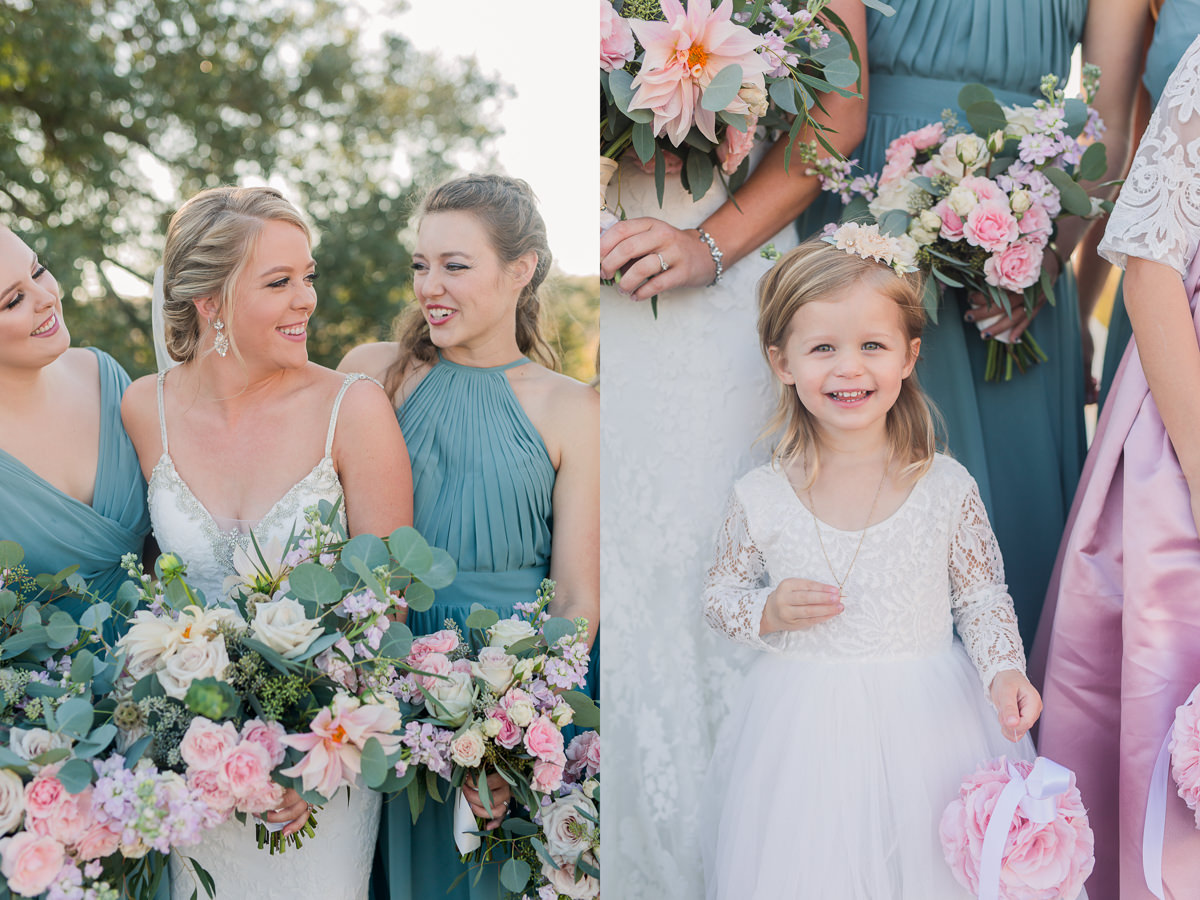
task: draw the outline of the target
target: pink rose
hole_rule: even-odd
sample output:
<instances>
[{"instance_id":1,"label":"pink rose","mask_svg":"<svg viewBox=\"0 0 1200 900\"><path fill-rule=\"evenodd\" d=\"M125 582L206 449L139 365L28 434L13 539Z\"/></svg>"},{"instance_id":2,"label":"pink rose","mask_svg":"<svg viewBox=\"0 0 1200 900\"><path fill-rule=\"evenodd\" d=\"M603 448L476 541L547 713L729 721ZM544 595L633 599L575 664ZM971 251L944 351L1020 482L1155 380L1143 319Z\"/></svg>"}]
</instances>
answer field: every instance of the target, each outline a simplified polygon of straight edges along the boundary
<instances>
[{"instance_id":1,"label":"pink rose","mask_svg":"<svg viewBox=\"0 0 1200 900\"><path fill-rule=\"evenodd\" d=\"M64 793L61 801L49 813L45 820L49 835L68 847L79 841L95 821L92 811L92 789L90 785L79 794Z\"/></svg>"},{"instance_id":2,"label":"pink rose","mask_svg":"<svg viewBox=\"0 0 1200 900\"><path fill-rule=\"evenodd\" d=\"M223 771L219 769L191 769L185 774L188 787L199 792L203 801L217 816L217 822L225 820L233 810L236 800L228 780Z\"/></svg>"},{"instance_id":3,"label":"pink rose","mask_svg":"<svg viewBox=\"0 0 1200 900\"><path fill-rule=\"evenodd\" d=\"M220 725L203 717L196 717L190 724L179 747L181 757L189 769L215 769L221 764L230 751L238 742L238 734L234 725L228 721Z\"/></svg>"},{"instance_id":4,"label":"pink rose","mask_svg":"<svg viewBox=\"0 0 1200 900\"><path fill-rule=\"evenodd\" d=\"M286 751L281 739L286 735L286 731L279 723L272 721L265 722L256 718L247 721L243 726L241 733L242 740L255 743L263 747L268 754L270 767L274 768L284 761Z\"/></svg>"},{"instance_id":5,"label":"pink rose","mask_svg":"<svg viewBox=\"0 0 1200 900\"><path fill-rule=\"evenodd\" d=\"M100 859L115 853L120 846L121 832L113 830L108 824L96 823L91 826L81 837L76 844L76 853L78 858L82 860Z\"/></svg>"},{"instance_id":6,"label":"pink rose","mask_svg":"<svg viewBox=\"0 0 1200 900\"><path fill-rule=\"evenodd\" d=\"M533 777L530 785L533 790L542 793L550 793L557 790L561 787L564 768L561 763L539 759L533 763Z\"/></svg>"},{"instance_id":7,"label":"pink rose","mask_svg":"<svg viewBox=\"0 0 1200 900\"><path fill-rule=\"evenodd\" d=\"M1072 778L1071 787L1058 800L1058 816L1046 825L1032 822L1018 811L1009 830L1001 870L1000 896L1008 900L1050 900L1077 895L1094 865L1093 838L1079 793ZM945 810L938 828L944 855L956 879L972 894L978 894L980 861L983 842L995 803L1009 779L1006 760L1002 757L987 763L961 785L959 795ZM1025 777L1032 768L1032 762L1018 761L1012 764Z\"/></svg>"},{"instance_id":8,"label":"pink rose","mask_svg":"<svg viewBox=\"0 0 1200 900\"><path fill-rule=\"evenodd\" d=\"M246 798L241 804L246 811L259 813L278 808L282 805L284 789L279 785L273 782L268 782L255 793Z\"/></svg>"},{"instance_id":9,"label":"pink rose","mask_svg":"<svg viewBox=\"0 0 1200 900\"><path fill-rule=\"evenodd\" d=\"M617 14L609 0L599 0L600 10L600 68L609 72L622 67L635 57L635 44L633 32L626 20Z\"/></svg>"},{"instance_id":10,"label":"pink rose","mask_svg":"<svg viewBox=\"0 0 1200 900\"><path fill-rule=\"evenodd\" d=\"M25 788L25 802L27 814L31 819L47 819L68 795L65 789L56 777L57 765L44 768Z\"/></svg>"},{"instance_id":11,"label":"pink rose","mask_svg":"<svg viewBox=\"0 0 1200 900\"><path fill-rule=\"evenodd\" d=\"M564 745L562 733L547 716L541 715L530 723L526 731L524 742L527 751L538 759L545 761L560 761L565 760L563 749Z\"/></svg>"},{"instance_id":12,"label":"pink rose","mask_svg":"<svg viewBox=\"0 0 1200 900\"><path fill-rule=\"evenodd\" d=\"M21 832L11 838L0 840L0 870L7 879L9 889L14 893L29 897L35 897L47 889L63 867L66 857L64 847L51 837L35 835L29 832Z\"/></svg>"},{"instance_id":13,"label":"pink rose","mask_svg":"<svg viewBox=\"0 0 1200 900\"><path fill-rule=\"evenodd\" d=\"M229 753L222 765L222 771L231 791L237 800L239 808L248 812L261 812L261 810L245 809L244 802L253 796L261 795L270 781L271 766L269 753L262 745L251 741L243 741Z\"/></svg>"},{"instance_id":14,"label":"pink rose","mask_svg":"<svg viewBox=\"0 0 1200 900\"><path fill-rule=\"evenodd\" d=\"M941 237L951 241L960 241L963 237L963 221L944 199L932 207L932 211L941 217L942 225L939 233Z\"/></svg>"},{"instance_id":15,"label":"pink rose","mask_svg":"<svg viewBox=\"0 0 1200 900\"><path fill-rule=\"evenodd\" d=\"M598 732L592 731L584 731L577 735L566 749L566 756L568 761L566 769L573 776L577 777L586 771L587 778L595 776L600 769L600 736Z\"/></svg>"},{"instance_id":16,"label":"pink rose","mask_svg":"<svg viewBox=\"0 0 1200 900\"><path fill-rule=\"evenodd\" d=\"M430 653L448 654L457 649L459 642L457 634L449 630L443 630L414 639L407 661L416 668L423 668L420 664Z\"/></svg>"},{"instance_id":17,"label":"pink rose","mask_svg":"<svg viewBox=\"0 0 1200 900\"><path fill-rule=\"evenodd\" d=\"M471 660L465 658L461 658L454 661L451 665L451 671L454 672L464 673L468 675L473 675Z\"/></svg>"},{"instance_id":18,"label":"pink rose","mask_svg":"<svg viewBox=\"0 0 1200 900\"><path fill-rule=\"evenodd\" d=\"M911 140L911 132L893 140L885 152L885 164L880 175L880 184L887 184L901 179L908 175L915 159L916 149Z\"/></svg>"},{"instance_id":19,"label":"pink rose","mask_svg":"<svg viewBox=\"0 0 1200 900\"><path fill-rule=\"evenodd\" d=\"M981 202L970 211L964 224L964 236L969 244L980 247L992 253L997 253L1003 250L1018 237L1019 233L1017 221L1005 204L994 202Z\"/></svg>"},{"instance_id":20,"label":"pink rose","mask_svg":"<svg viewBox=\"0 0 1200 900\"><path fill-rule=\"evenodd\" d=\"M427 691L432 691L443 679L437 676L448 676L453 670L453 666L449 659L441 652L433 651L427 653L419 665L413 665L416 669L429 674L417 676L418 680Z\"/></svg>"},{"instance_id":21,"label":"pink rose","mask_svg":"<svg viewBox=\"0 0 1200 900\"><path fill-rule=\"evenodd\" d=\"M512 749L520 744L523 736L522 731L519 727L512 723L503 710L499 709L491 709L488 714L488 718L496 720L500 722L501 727L494 739L497 744L506 749Z\"/></svg>"},{"instance_id":22,"label":"pink rose","mask_svg":"<svg viewBox=\"0 0 1200 900\"><path fill-rule=\"evenodd\" d=\"M984 274L988 283L1009 291L1021 291L1037 282L1041 272L1043 255L1042 249L1024 241L1016 241L1001 252L990 257L984 262Z\"/></svg>"},{"instance_id":23,"label":"pink rose","mask_svg":"<svg viewBox=\"0 0 1200 900\"><path fill-rule=\"evenodd\" d=\"M943 123L937 122L923 127L908 134L911 144L918 150L930 149L938 145L944 139L945 131Z\"/></svg>"},{"instance_id":24,"label":"pink rose","mask_svg":"<svg viewBox=\"0 0 1200 900\"><path fill-rule=\"evenodd\" d=\"M1048 242L1053 227L1049 215L1041 204L1035 201L1032 206L1023 213L1018 223L1019 231L1028 240L1035 240L1043 246Z\"/></svg>"},{"instance_id":25,"label":"pink rose","mask_svg":"<svg viewBox=\"0 0 1200 900\"><path fill-rule=\"evenodd\" d=\"M724 141L717 148L717 155L723 172L728 175L734 174L745 158L749 155L755 144L755 131L757 124L757 116L747 116L747 130L743 132L731 126L727 127ZM606 0L601 0L602 5L607 5Z\"/></svg>"},{"instance_id":26,"label":"pink rose","mask_svg":"<svg viewBox=\"0 0 1200 900\"><path fill-rule=\"evenodd\" d=\"M1200 703L1194 703L1177 708L1173 726L1170 746L1172 775L1178 786L1178 794L1194 812L1198 828L1200 828Z\"/></svg>"},{"instance_id":27,"label":"pink rose","mask_svg":"<svg viewBox=\"0 0 1200 900\"><path fill-rule=\"evenodd\" d=\"M1008 201L1007 195L995 182L988 178L980 176L966 176L959 182L959 186L972 190L980 202L999 202L1007 205Z\"/></svg>"}]
</instances>

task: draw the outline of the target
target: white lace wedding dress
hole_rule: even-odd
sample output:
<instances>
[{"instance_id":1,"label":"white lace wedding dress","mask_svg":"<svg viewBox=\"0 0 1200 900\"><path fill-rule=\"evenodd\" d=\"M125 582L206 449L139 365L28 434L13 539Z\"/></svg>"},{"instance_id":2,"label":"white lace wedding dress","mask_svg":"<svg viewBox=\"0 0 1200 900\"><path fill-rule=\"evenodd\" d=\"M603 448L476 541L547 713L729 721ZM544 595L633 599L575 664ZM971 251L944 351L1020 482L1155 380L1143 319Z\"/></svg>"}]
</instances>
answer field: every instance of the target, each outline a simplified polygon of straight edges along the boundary
<instances>
[{"instance_id":1,"label":"white lace wedding dress","mask_svg":"<svg viewBox=\"0 0 1200 900\"><path fill-rule=\"evenodd\" d=\"M940 817L964 778L993 756L1033 759L1029 738L1015 745L1004 739L984 688L998 671L1026 666L1001 559L975 484L961 464L940 455L897 512L860 535L821 524L822 551L815 521L781 470L768 464L753 470L736 483L705 589L705 617L716 632L759 651L745 678L735 708L721 728L704 793L706 897L727 900L965 900L971 895L954 881L937 837ZM842 615L809 630L758 635L765 598L783 576L830 582L831 570L849 572Z\"/></svg>"},{"instance_id":2,"label":"white lace wedding dress","mask_svg":"<svg viewBox=\"0 0 1200 900\"><path fill-rule=\"evenodd\" d=\"M325 900L362 900L366 897L380 814L381 795L374 791L343 789L317 813L317 833L300 848L273 855L257 847L253 817L244 825L234 819L207 832L200 844L171 853L171 900L188 900L199 886L188 859L193 858L214 878L217 898L253 898L257 900L293 900L318 896ZM345 390L362 375L349 375L333 403L324 454L313 470L285 493L258 523L214 519L179 475L169 452L163 401L164 372L158 376L159 417L163 452L149 480L148 500L154 534L161 550L175 553L188 564L188 581L203 592L210 606L224 601L223 581L233 573L237 547L250 548L250 530L261 546L277 540L282 545L303 520L304 510L324 499L332 503L343 496L331 453L338 412Z\"/></svg>"},{"instance_id":3,"label":"white lace wedding dress","mask_svg":"<svg viewBox=\"0 0 1200 900\"><path fill-rule=\"evenodd\" d=\"M626 900L692 900L702 894L699 843L700 806L706 764L719 723L724 719L746 657L706 629L699 613L702 583L725 494L737 476L766 457L766 446L754 444L774 405L773 379L757 346L755 282L772 264L755 253L727 269L720 285L663 293L655 321L649 303L635 303L612 288L602 288L601 334L602 472L602 603L604 611L602 682L606 769L605 796L606 842L605 893ZM622 207L627 217L655 216L683 229L699 225L725 201L727 195L718 183L696 204L673 175L667 178L663 207L659 208L653 178L624 163L606 194L609 208ZM791 225L772 240L781 252L796 244Z\"/></svg>"}]
</instances>

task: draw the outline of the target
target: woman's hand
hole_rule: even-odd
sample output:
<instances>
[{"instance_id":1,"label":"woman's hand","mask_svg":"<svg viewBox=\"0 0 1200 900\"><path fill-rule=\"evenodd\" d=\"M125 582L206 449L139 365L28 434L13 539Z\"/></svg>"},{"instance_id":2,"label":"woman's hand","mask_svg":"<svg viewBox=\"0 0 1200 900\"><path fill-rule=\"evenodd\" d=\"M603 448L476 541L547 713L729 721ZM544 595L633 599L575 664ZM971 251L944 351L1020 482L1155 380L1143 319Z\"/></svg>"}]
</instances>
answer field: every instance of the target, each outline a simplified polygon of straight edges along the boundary
<instances>
[{"instance_id":1,"label":"woman's hand","mask_svg":"<svg viewBox=\"0 0 1200 900\"><path fill-rule=\"evenodd\" d=\"M990 698L997 711L1003 735L1012 742L1017 742L1024 736L1038 719L1042 710L1042 699L1023 672L1015 669L1006 669L994 676L989 692Z\"/></svg>"},{"instance_id":2,"label":"woman's hand","mask_svg":"<svg viewBox=\"0 0 1200 900\"><path fill-rule=\"evenodd\" d=\"M711 283L715 276L715 264L710 251L695 229L681 230L659 219L643 217L618 222L602 234L600 240L601 277L607 279L621 273L619 289L640 302L666 290L682 287L702 287Z\"/></svg>"},{"instance_id":3,"label":"woman's hand","mask_svg":"<svg viewBox=\"0 0 1200 900\"><path fill-rule=\"evenodd\" d=\"M981 337L1002 340L1007 343L1017 343L1045 303L1045 297L1040 298L1031 313L1026 310L1023 296L1012 292L1008 292L1012 315L1008 314L1001 305L990 303L981 293L973 292L968 294L969 311L963 316L965 321L979 324L987 323L985 328L981 330Z\"/></svg>"},{"instance_id":4,"label":"woman's hand","mask_svg":"<svg viewBox=\"0 0 1200 900\"><path fill-rule=\"evenodd\" d=\"M484 805L473 776L468 776L463 785L463 793L472 811L478 818L487 820L483 830L493 830L499 826L507 814L512 795L510 786L499 774L490 773L487 778L487 785L490 792L492 803L490 807Z\"/></svg>"},{"instance_id":5,"label":"woman's hand","mask_svg":"<svg viewBox=\"0 0 1200 900\"><path fill-rule=\"evenodd\" d=\"M790 578L781 581L768 597L764 609L760 626L760 635L764 636L772 632L804 630L834 618L844 610L838 587L804 579Z\"/></svg>"},{"instance_id":6,"label":"woman's hand","mask_svg":"<svg viewBox=\"0 0 1200 900\"><path fill-rule=\"evenodd\" d=\"M288 788L283 791L283 799L280 807L261 816L265 821L276 823L288 823L279 834L285 838L297 833L307 822L312 808L294 789Z\"/></svg>"}]
</instances>

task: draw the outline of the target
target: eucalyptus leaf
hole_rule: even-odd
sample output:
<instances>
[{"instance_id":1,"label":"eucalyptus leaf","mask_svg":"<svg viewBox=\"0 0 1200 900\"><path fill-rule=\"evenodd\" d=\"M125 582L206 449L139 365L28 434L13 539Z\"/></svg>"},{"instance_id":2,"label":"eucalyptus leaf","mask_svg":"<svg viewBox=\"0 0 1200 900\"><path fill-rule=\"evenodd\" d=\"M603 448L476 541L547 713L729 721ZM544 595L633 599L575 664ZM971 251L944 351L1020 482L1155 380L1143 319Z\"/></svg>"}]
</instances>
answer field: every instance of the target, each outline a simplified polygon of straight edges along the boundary
<instances>
[{"instance_id":1,"label":"eucalyptus leaf","mask_svg":"<svg viewBox=\"0 0 1200 900\"><path fill-rule=\"evenodd\" d=\"M936 267L931 267L931 272L937 280L948 286L956 288L963 288L963 283L945 274Z\"/></svg>"},{"instance_id":2,"label":"eucalyptus leaf","mask_svg":"<svg viewBox=\"0 0 1200 900\"><path fill-rule=\"evenodd\" d=\"M859 77L859 68L849 57L833 60L826 64L823 69L824 78L835 88L847 88L855 84Z\"/></svg>"},{"instance_id":3,"label":"eucalyptus leaf","mask_svg":"<svg viewBox=\"0 0 1200 900\"><path fill-rule=\"evenodd\" d=\"M531 837L530 842L539 857L547 864L553 868L557 869L560 865L550 855L541 839L537 837Z\"/></svg>"},{"instance_id":4,"label":"eucalyptus leaf","mask_svg":"<svg viewBox=\"0 0 1200 900\"><path fill-rule=\"evenodd\" d=\"M56 711L56 716L60 731L76 738L81 738L85 736L91 731L95 713L94 709L91 703L79 697L74 697L65 701Z\"/></svg>"},{"instance_id":5,"label":"eucalyptus leaf","mask_svg":"<svg viewBox=\"0 0 1200 900\"><path fill-rule=\"evenodd\" d=\"M748 126L747 119L745 115L730 112L723 110L717 113L717 120L742 133L746 133Z\"/></svg>"},{"instance_id":6,"label":"eucalyptus leaf","mask_svg":"<svg viewBox=\"0 0 1200 900\"><path fill-rule=\"evenodd\" d=\"M335 575L323 566L311 562L301 564L295 567L288 577L288 593L299 599L312 601L321 606L328 606L338 603L342 598L342 589Z\"/></svg>"},{"instance_id":7,"label":"eucalyptus leaf","mask_svg":"<svg viewBox=\"0 0 1200 900\"><path fill-rule=\"evenodd\" d=\"M90 763L82 759L72 759L64 764L55 775L69 794L79 794L91 784L95 771Z\"/></svg>"},{"instance_id":8,"label":"eucalyptus leaf","mask_svg":"<svg viewBox=\"0 0 1200 900\"><path fill-rule=\"evenodd\" d=\"M311 659L327 650L343 636L337 631L323 634L314 639L307 649L295 658L296 662L301 662Z\"/></svg>"},{"instance_id":9,"label":"eucalyptus leaf","mask_svg":"<svg viewBox=\"0 0 1200 900\"><path fill-rule=\"evenodd\" d=\"M970 106L977 103L995 103L995 98L992 90L980 83L971 83L963 86L958 94L957 101L959 107L965 111Z\"/></svg>"},{"instance_id":10,"label":"eucalyptus leaf","mask_svg":"<svg viewBox=\"0 0 1200 900\"><path fill-rule=\"evenodd\" d=\"M387 658L401 660L408 656L411 651L413 642L413 635L410 628L403 622L391 622L381 639L379 650L380 655Z\"/></svg>"},{"instance_id":11,"label":"eucalyptus leaf","mask_svg":"<svg viewBox=\"0 0 1200 900\"><path fill-rule=\"evenodd\" d=\"M46 626L46 635L49 646L55 649L62 649L69 646L77 640L79 628L72 616L61 610L57 610L51 614Z\"/></svg>"},{"instance_id":12,"label":"eucalyptus leaf","mask_svg":"<svg viewBox=\"0 0 1200 900\"><path fill-rule=\"evenodd\" d=\"M0 768L24 770L28 767L28 762L8 748L0 745Z\"/></svg>"},{"instance_id":13,"label":"eucalyptus leaf","mask_svg":"<svg viewBox=\"0 0 1200 900\"><path fill-rule=\"evenodd\" d=\"M165 692L159 680L155 674L149 674L140 679L133 687L131 693L131 698L135 701L140 701L150 697L165 696Z\"/></svg>"},{"instance_id":14,"label":"eucalyptus leaf","mask_svg":"<svg viewBox=\"0 0 1200 900\"><path fill-rule=\"evenodd\" d=\"M261 642L249 637L244 637L240 640L244 646L257 652L267 662L279 671L285 674L293 674L298 667L272 648Z\"/></svg>"},{"instance_id":15,"label":"eucalyptus leaf","mask_svg":"<svg viewBox=\"0 0 1200 900\"><path fill-rule=\"evenodd\" d=\"M510 816L504 820L500 826L501 830L508 834L517 837L528 837L536 835L540 833L540 829L530 821L516 816Z\"/></svg>"},{"instance_id":16,"label":"eucalyptus leaf","mask_svg":"<svg viewBox=\"0 0 1200 900\"><path fill-rule=\"evenodd\" d=\"M83 628L90 629L97 629L112 616L112 608L108 603L102 602L89 604L80 617L80 624Z\"/></svg>"},{"instance_id":17,"label":"eucalyptus leaf","mask_svg":"<svg viewBox=\"0 0 1200 900\"><path fill-rule=\"evenodd\" d=\"M600 713L598 705L587 695L577 690L569 690L564 692L559 696L573 708L574 715L572 724L580 728L587 729L589 728L599 730L600 726Z\"/></svg>"},{"instance_id":18,"label":"eucalyptus leaf","mask_svg":"<svg viewBox=\"0 0 1200 900\"><path fill-rule=\"evenodd\" d=\"M392 768L388 763L387 756L381 744L377 738L371 737L363 746L361 756L361 773L368 788L378 790L383 784Z\"/></svg>"},{"instance_id":19,"label":"eucalyptus leaf","mask_svg":"<svg viewBox=\"0 0 1200 900\"><path fill-rule=\"evenodd\" d=\"M1080 179L1088 181L1097 181L1103 176L1107 168L1107 157L1105 145L1101 143L1093 143L1085 150L1078 167L1078 175Z\"/></svg>"},{"instance_id":20,"label":"eucalyptus leaf","mask_svg":"<svg viewBox=\"0 0 1200 900\"><path fill-rule=\"evenodd\" d=\"M1068 98L1064 104L1065 125L1064 130L1067 135L1073 138L1079 137L1087 123L1088 113L1087 103L1078 98Z\"/></svg>"},{"instance_id":21,"label":"eucalyptus leaf","mask_svg":"<svg viewBox=\"0 0 1200 900\"><path fill-rule=\"evenodd\" d=\"M623 114L630 115L629 105L634 95L634 90L632 86L633 75L623 69L616 69L609 74L609 88L612 94L614 101Z\"/></svg>"},{"instance_id":22,"label":"eucalyptus leaf","mask_svg":"<svg viewBox=\"0 0 1200 900\"><path fill-rule=\"evenodd\" d=\"M432 550L434 559L430 568L420 576L420 580L431 588L437 590L445 587L452 583L457 573L457 568L454 559L443 549L434 547Z\"/></svg>"},{"instance_id":23,"label":"eucalyptus leaf","mask_svg":"<svg viewBox=\"0 0 1200 900\"><path fill-rule=\"evenodd\" d=\"M22 611L20 619L20 627L24 630L34 626L43 624L40 609L37 605L29 604Z\"/></svg>"},{"instance_id":24,"label":"eucalyptus leaf","mask_svg":"<svg viewBox=\"0 0 1200 900\"><path fill-rule=\"evenodd\" d=\"M1002 107L995 100L989 101L978 101L965 108L965 113L970 126L977 136L986 139L989 135L998 130L1003 130L1008 123Z\"/></svg>"},{"instance_id":25,"label":"eucalyptus leaf","mask_svg":"<svg viewBox=\"0 0 1200 900\"><path fill-rule=\"evenodd\" d=\"M466 627L470 629L486 630L496 624L499 620L499 615L496 610L486 608L478 604L474 604L470 613L465 621Z\"/></svg>"},{"instance_id":26,"label":"eucalyptus leaf","mask_svg":"<svg viewBox=\"0 0 1200 900\"><path fill-rule=\"evenodd\" d=\"M912 218L911 214L899 209L890 209L883 213L878 220L879 231L883 234L894 236L905 235Z\"/></svg>"},{"instance_id":27,"label":"eucalyptus leaf","mask_svg":"<svg viewBox=\"0 0 1200 900\"><path fill-rule=\"evenodd\" d=\"M780 79L771 83L768 89L769 96L779 108L793 115L797 114L798 108L795 99L795 91L792 82L788 79Z\"/></svg>"},{"instance_id":28,"label":"eucalyptus leaf","mask_svg":"<svg viewBox=\"0 0 1200 900\"><path fill-rule=\"evenodd\" d=\"M44 645L46 638L45 628L41 624L28 627L24 627L21 631L4 641L0 658L11 658L22 654L39 645Z\"/></svg>"},{"instance_id":29,"label":"eucalyptus leaf","mask_svg":"<svg viewBox=\"0 0 1200 900\"><path fill-rule=\"evenodd\" d=\"M499 878L501 884L508 890L515 894L523 892L529 880L532 870L528 863L518 858L509 858L501 868Z\"/></svg>"},{"instance_id":30,"label":"eucalyptus leaf","mask_svg":"<svg viewBox=\"0 0 1200 900\"><path fill-rule=\"evenodd\" d=\"M876 11L884 15L889 17L895 14L895 9L883 0L862 0L863 5L868 8Z\"/></svg>"},{"instance_id":31,"label":"eucalyptus leaf","mask_svg":"<svg viewBox=\"0 0 1200 900\"><path fill-rule=\"evenodd\" d=\"M390 555L387 548L382 539L375 535L369 534L361 534L349 540L343 547L341 556L343 560L360 560L370 569L387 565L390 559Z\"/></svg>"},{"instance_id":32,"label":"eucalyptus leaf","mask_svg":"<svg viewBox=\"0 0 1200 900\"><path fill-rule=\"evenodd\" d=\"M390 536L387 542L392 558L400 565L409 571L419 575L429 569L433 564L433 555L429 544L415 528L407 526L396 529Z\"/></svg>"},{"instance_id":33,"label":"eucalyptus leaf","mask_svg":"<svg viewBox=\"0 0 1200 900\"><path fill-rule=\"evenodd\" d=\"M0 541L0 568L7 569L13 568L20 564L24 559L25 554L22 547L16 542L9 540Z\"/></svg>"},{"instance_id":34,"label":"eucalyptus leaf","mask_svg":"<svg viewBox=\"0 0 1200 900\"><path fill-rule=\"evenodd\" d=\"M647 163L653 158L655 150L655 140L652 125L648 123L635 123L632 130L632 143L639 160L643 163Z\"/></svg>"},{"instance_id":35,"label":"eucalyptus leaf","mask_svg":"<svg viewBox=\"0 0 1200 900\"><path fill-rule=\"evenodd\" d=\"M56 747L48 750L32 758L29 762L38 766L45 766L50 765L68 758L71 754L70 749L63 747Z\"/></svg>"},{"instance_id":36,"label":"eucalyptus leaf","mask_svg":"<svg viewBox=\"0 0 1200 900\"><path fill-rule=\"evenodd\" d=\"M433 590L427 585L418 581L413 581L406 589L404 593L405 600L411 610L417 612L423 612L432 607L435 598Z\"/></svg>"},{"instance_id":37,"label":"eucalyptus leaf","mask_svg":"<svg viewBox=\"0 0 1200 900\"><path fill-rule=\"evenodd\" d=\"M542 631L548 646L552 646L558 641L567 636L577 634L577 628L573 621L560 617L552 617L546 621L542 627Z\"/></svg>"},{"instance_id":38,"label":"eucalyptus leaf","mask_svg":"<svg viewBox=\"0 0 1200 900\"><path fill-rule=\"evenodd\" d=\"M17 598L14 592L10 590L0 590L0 619L5 619L15 610L17 603Z\"/></svg>"},{"instance_id":39,"label":"eucalyptus leaf","mask_svg":"<svg viewBox=\"0 0 1200 900\"><path fill-rule=\"evenodd\" d=\"M689 191L694 201L700 200L707 192L711 186L713 178L713 166L707 152L692 147L688 152L686 164Z\"/></svg>"},{"instance_id":40,"label":"eucalyptus leaf","mask_svg":"<svg viewBox=\"0 0 1200 900\"><path fill-rule=\"evenodd\" d=\"M926 192L936 197L940 195L931 178L927 176L913 176L909 181Z\"/></svg>"},{"instance_id":41,"label":"eucalyptus leaf","mask_svg":"<svg viewBox=\"0 0 1200 900\"><path fill-rule=\"evenodd\" d=\"M585 874L596 878L600 878L600 870L593 864L588 862L582 852L576 861L577 868Z\"/></svg>"},{"instance_id":42,"label":"eucalyptus leaf","mask_svg":"<svg viewBox=\"0 0 1200 900\"><path fill-rule=\"evenodd\" d=\"M743 79L743 71L741 66L735 63L726 66L719 71L702 91L700 107L711 112L718 112L731 105L741 88Z\"/></svg>"},{"instance_id":43,"label":"eucalyptus leaf","mask_svg":"<svg viewBox=\"0 0 1200 900\"><path fill-rule=\"evenodd\" d=\"M869 221L872 217L869 208L868 201L860 195L856 195L844 207L841 218L841 222L864 222Z\"/></svg>"},{"instance_id":44,"label":"eucalyptus leaf","mask_svg":"<svg viewBox=\"0 0 1200 900\"><path fill-rule=\"evenodd\" d=\"M118 734L117 726L110 722L102 725L94 730L87 738L76 743L73 748L74 756L78 759L86 759L94 757L107 749Z\"/></svg>"},{"instance_id":45,"label":"eucalyptus leaf","mask_svg":"<svg viewBox=\"0 0 1200 900\"><path fill-rule=\"evenodd\" d=\"M32 697L48 697L57 698L62 696L67 692L67 688L61 685L49 684L37 682L29 682L26 687L25 692Z\"/></svg>"},{"instance_id":46,"label":"eucalyptus leaf","mask_svg":"<svg viewBox=\"0 0 1200 900\"><path fill-rule=\"evenodd\" d=\"M1068 213L1081 216L1087 216L1091 214L1091 201L1085 190L1074 181L1069 174L1062 170L1054 167L1047 167L1042 172L1059 191L1063 209Z\"/></svg>"},{"instance_id":47,"label":"eucalyptus leaf","mask_svg":"<svg viewBox=\"0 0 1200 900\"><path fill-rule=\"evenodd\" d=\"M823 47L814 48L811 53L812 58L818 63L824 66L830 62L851 58L851 49L849 43L843 35L834 29L828 29L826 33L828 37L828 44Z\"/></svg>"},{"instance_id":48,"label":"eucalyptus leaf","mask_svg":"<svg viewBox=\"0 0 1200 900\"><path fill-rule=\"evenodd\" d=\"M148 734L139 739L129 746L124 753L125 759L125 769L132 769L138 760L139 761L146 750L152 744L153 736Z\"/></svg>"},{"instance_id":49,"label":"eucalyptus leaf","mask_svg":"<svg viewBox=\"0 0 1200 900\"><path fill-rule=\"evenodd\" d=\"M937 324L938 320L938 310L940 298L935 279L926 279L923 284L922 303L929 318L933 324Z\"/></svg>"}]
</instances>

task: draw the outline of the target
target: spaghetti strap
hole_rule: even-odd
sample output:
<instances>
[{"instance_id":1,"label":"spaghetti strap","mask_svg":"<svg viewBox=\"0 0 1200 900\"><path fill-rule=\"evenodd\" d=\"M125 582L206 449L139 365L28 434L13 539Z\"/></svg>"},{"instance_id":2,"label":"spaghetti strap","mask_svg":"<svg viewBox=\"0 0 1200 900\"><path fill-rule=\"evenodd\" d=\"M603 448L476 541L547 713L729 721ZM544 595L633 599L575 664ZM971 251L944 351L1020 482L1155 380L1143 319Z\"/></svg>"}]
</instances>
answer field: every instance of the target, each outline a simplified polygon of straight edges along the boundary
<instances>
[{"instance_id":1,"label":"spaghetti strap","mask_svg":"<svg viewBox=\"0 0 1200 900\"><path fill-rule=\"evenodd\" d=\"M376 380L362 373L348 373L336 397L332 409L328 429L324 454L326 458L331 455L338 415L341 403L346 392L351 385L362 380ZM165 446L165 430L164 432L164 448Z\"/></svg>"},{"instance_id":2,"label":"spaghetti strap","mask_svg":"<svg viewBox=\"0 0 1200 900\"><path fill-rule=\"evenodd\" d=\"M167 370L158 373L156 387L158 412L162 449L162 455L168 455L168 448L167 433L165 421L164 398L164 383Z\"/></svg>"}]
</instances>

